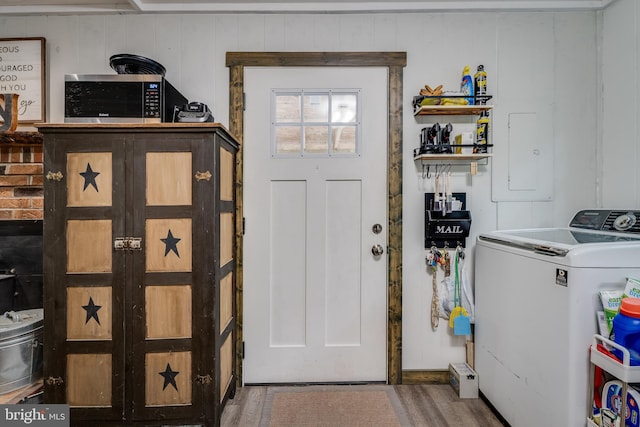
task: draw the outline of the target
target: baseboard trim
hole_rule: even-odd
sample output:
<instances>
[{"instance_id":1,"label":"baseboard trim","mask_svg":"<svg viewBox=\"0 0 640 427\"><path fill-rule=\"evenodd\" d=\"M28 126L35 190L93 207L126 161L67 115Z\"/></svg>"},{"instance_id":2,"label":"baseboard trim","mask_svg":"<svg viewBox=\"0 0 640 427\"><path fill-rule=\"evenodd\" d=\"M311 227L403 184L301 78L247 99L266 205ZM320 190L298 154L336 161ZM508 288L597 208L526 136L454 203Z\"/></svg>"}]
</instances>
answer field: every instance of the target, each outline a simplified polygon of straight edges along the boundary
<instances>
[{"instance_id":1,"label":"baseboard trim","mask_svg":"<svg viewBox=\"0 0 640 427\"><path fill-rule=\"evenodd\" d=\"M414 385L425 384L449 384L449 370L402 370L402 384Z\"/></svg>"}]
</instances>

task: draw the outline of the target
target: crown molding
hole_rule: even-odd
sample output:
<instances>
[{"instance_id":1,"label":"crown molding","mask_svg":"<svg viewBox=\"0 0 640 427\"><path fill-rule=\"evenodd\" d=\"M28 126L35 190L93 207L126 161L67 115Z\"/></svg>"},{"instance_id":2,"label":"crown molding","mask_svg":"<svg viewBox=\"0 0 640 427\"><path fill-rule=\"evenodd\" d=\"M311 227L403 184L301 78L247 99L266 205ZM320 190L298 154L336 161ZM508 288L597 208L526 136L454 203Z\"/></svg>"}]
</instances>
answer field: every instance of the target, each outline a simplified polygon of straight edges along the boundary
<instances>
[{"instance_id":1,"label":"crown molding","mask_svg":"<svg viewBox=\"0 0 640 427\"><path fill-rule=\"evenodd\" d=\"M4 6L0 3L0 15L28 15L125 13L138 14L161 13L371 13L458 12L521 11L550 11L603 10L618 0L458 0L370 1L349 0L341 1L258 1L208 0L167 1L163 0L130 0L118 3L86 4L80 5L67 3L63 0L58 4L31 4L27 0L14 4Z\"/></svg>"}]
</instances>

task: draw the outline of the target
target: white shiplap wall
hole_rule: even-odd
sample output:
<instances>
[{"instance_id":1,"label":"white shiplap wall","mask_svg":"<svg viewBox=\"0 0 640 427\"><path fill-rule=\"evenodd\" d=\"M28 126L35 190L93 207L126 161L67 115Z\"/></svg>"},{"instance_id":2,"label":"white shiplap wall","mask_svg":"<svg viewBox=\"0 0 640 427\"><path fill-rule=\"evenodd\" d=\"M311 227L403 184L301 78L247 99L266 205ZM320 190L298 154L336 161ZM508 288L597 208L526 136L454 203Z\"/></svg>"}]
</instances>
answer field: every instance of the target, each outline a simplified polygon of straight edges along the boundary
<instances>
[{"instance_id":1,"label":"white shiplap wall","mask_svg":"<svg viewBox=\"0 0 640 427\"><path fill-rule=\"evenodd\" d=\"M116 53L133 53L153 58L167 67L167 78L189 99L208 103L219 123L228 124L228 70L224 65L226 51L407 51L408 64L405 70L403 266L404 303L403 312L403 369L446 369L449 362L465 360L464 339L452 335L443 320L437 332L431 331L429 319L431 283L425 267L423 241L423 190L431 191L432 182L424 183L412 157L420 129L434 120L411 115L411 99L423 85L443 84L447 90L458 89L462 66L484 64L488 74L488 85L495 106L492 121L496 158L488 167L480 166L478 175L471 177L465 168L454 168L453 191L466 191L473 222L467 253L468 270L473 277L473 243L478 233L498 228L553 226L565 226L575 210L596 205L597 100L597 12L495 13L321 14L249 14L235 15L193 14L0 17L0 37L47 37L48 91L48 121L63 122L63 82L65 73L111 73L107 58ZM525 198L495 197L491 188L503 185L510 166L505 152L514 141L508 141L508 117L511 112L538 112L550 122L540 123L540 136L551 161L545 160L540 171L553 177L549 199ZM450 118L435 118L445 124ZM465 126L462 120L453 126Z\"/></svg>"},{"instance_id":2,"label":"white shiplap wall","mask_svg":"<svg viewBox=\"0 0 640 427\"><path fill-rule=\"evenodd\" d=\"M603 205L621 209L640 207L640 138L638 123L640 119L640 105L639 101L640 91L638 69L640 58L640 34L639 30L640 16L640 8L635 0L619 0L608 8L604 13L602 37L602 52L603 74L601 90L603 95L601 186Z\"/></svg>"}]
</instances>

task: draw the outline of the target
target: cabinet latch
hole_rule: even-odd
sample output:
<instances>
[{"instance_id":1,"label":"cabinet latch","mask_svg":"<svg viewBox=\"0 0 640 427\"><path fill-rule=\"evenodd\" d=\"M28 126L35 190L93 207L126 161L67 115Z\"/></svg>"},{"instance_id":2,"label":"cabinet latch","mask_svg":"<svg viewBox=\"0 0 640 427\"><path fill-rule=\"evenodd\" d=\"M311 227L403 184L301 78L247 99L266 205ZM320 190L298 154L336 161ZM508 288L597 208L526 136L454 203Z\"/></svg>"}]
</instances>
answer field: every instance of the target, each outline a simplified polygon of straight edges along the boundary
<instances>
[{"instance_id":1,"label":"cabinet latch","mask_svg":"<svg viewBox=\"0 0 640 427\"><path fill-rule=\"evenodd\" d=\"M142 238L130 237L117 237L114 241L114 249L117 251L124 251L128 250L131 251L138 250L142 250Z\"/></svg>"}]
</instances>

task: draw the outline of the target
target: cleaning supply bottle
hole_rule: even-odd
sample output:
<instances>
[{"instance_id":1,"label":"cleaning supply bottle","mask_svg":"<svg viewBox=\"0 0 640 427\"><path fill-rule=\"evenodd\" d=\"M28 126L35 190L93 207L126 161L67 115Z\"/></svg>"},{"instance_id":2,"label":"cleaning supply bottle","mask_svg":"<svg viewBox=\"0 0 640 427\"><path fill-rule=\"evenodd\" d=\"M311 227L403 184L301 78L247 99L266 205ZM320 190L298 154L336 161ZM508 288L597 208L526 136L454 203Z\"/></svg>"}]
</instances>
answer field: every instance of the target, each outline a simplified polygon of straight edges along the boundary
<instances>
[{"instance_id":1,"label":"cleaning supply bottle","mask_svg":"<svg viewBox=\"0 0 640 427\"><path fill-rule=\"evenodd\" d=\"M630 364L635 366L640 365L640 298L628 297L622 299L619 313L613 319L613 341L629 350L630 356ZM614 348L611 352L622 360L622 352Z\"/></svg>"},{"instance_id":2,"label":"cleaning supply bottle","mask_svg":"<svg viewBox=\"0 0 640 427\"><path fill-rule=\"evenodd\" d=\"M470 68L467 64L463 69L461 83L460 87L460 91L466 98L467 103L470 105L474 104L474 86L470 72Z\"/></svg>"},{"instance_id":3,"label":"cleaning supply bottle","mask_svg":"<svg viewBox=\"0 0 640 427\"><path fill-rule=\"evenodd\" d=\"M477 71L474 75L474 92L476 104L485 105L487 100L483 97L487 95L487 80L486 82L487 75L485 71L483 65L478 65Z\"/></svg>"},{"instance_id":4,"label":"cleaning supply bottle","mask_svg":"<svg viewBox=\"0 0 640 427\"><path fill-rule=\"evenodd\" d=\"M476 125L476 138L473 150L474 153L487 153L488 136L489 128L490 121L489 116L482 113L477 120Z\"/></svg>"},{"instance_id":5,"label":"cleaning supply bottle","mask_svg":"<svg viewBox=\"0 0 640 427\"><path fill-rule=\"evenodd\" d=\"M489 114L489 110L485 110L480 113L476 123L476 140L474 148L474 153L486 153L488 152L487 148L489 132L490 119ZM478 65L477 71L474 75L475 103L479 105L486 105L487 85L486 78L487 76L483 65Z\"/></svg>"}]
</instances>

